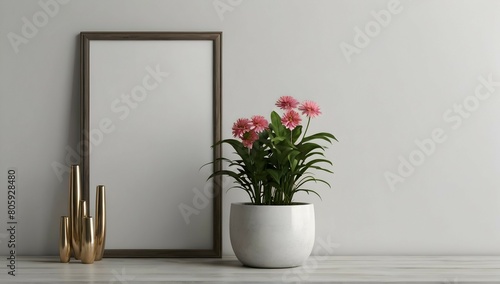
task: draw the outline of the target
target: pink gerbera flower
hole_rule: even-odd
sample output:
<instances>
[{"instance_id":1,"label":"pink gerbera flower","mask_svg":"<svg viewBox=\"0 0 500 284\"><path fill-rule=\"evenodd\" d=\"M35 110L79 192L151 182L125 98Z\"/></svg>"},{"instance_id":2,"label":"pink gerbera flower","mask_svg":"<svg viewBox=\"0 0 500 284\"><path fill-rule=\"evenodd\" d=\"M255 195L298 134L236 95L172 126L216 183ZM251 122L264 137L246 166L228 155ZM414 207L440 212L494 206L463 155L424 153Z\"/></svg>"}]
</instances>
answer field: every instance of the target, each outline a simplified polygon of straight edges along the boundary
<instances>
[{"instance_id":1,"label":"pink gerbera flower","mask_svg":"<svg viewBox=\"0 0 500 284\"><path fill-rule=\"evenodd\" d=\"M233 124L232 131L233 136L238 138L242 138L244 134L245 133L251 130L251 124L249 119L245 118L240 118Z\"/></svg>"},{"instance_id":2,"label":"pink gerbera flower","mask_svg":"<svg viewBox=\"0 0 500 284\"><path fill-rule=\"evenodd\" d=\"M242 137L242 142L245 147L249 149L252 149L253 143L259 139L259 138L258 134L254 131L248 131L250 132L245 132Z\"/></svg>"},{"instance_id":3,"label":"pink gerbera flower","mask_svg":"<svg viewBox=\"0 0 500 284\"><path fill-rule=\"evenodd\" d=\"M299 102L294 98L290 96L281 96L276 103L276 106L283 110L290 110L296 108L299 104Z\"/></svg>"},{"instance_id":4,"label":"pink gerbera flower","mask_svg":"<svg viewBox=\"0 0 500 284\"><path fill-rule=\"evenodd\" d=\"M320 108L319 107L315 102L311 101L304 101L298 108L301 112L302 110L302 114L307 116L311 118L313 118L321 114Z\"/></svg>"},{"instance_id":5,"label":"pink gerbera flower","mask_svg":"<svg viewBox=\"0 0 500 284\"><path fill-rule=\"evenodd\" d=\"M264 117L259 115L256 115L251 118L251 128L257 133L259 133L267 129L269 124L269 123Z\"/></svg>"},{"instance_id":6,"label":"pink gerbera flower","mask_svg":"<svg viewBox=\"0 0 500 284\"><path fill-rule=\"evenodd\" d=\"M300 114L293 110L290 110L286 112L281 119L282 124L287 128L291 130L293 130L296 126L300 124L301 120Z\"/></svg>"}]
</instances>

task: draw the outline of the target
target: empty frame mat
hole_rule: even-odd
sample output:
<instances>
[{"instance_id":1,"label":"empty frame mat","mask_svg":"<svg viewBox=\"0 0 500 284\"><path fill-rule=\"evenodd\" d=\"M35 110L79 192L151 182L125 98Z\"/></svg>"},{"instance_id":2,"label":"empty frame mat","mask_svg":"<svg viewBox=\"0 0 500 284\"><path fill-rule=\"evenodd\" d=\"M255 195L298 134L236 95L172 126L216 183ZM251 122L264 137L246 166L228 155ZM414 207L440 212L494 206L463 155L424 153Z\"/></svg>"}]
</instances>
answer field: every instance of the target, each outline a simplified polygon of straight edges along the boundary
<instances>
[{"instance_id":1,"label":"empty frame mat","mask_svg":"<svg viewBox=\"0 0 500 284\"><path fill-rule=\"evenodd\" d=\"M89 212L94 212L95 186L102 184L106 186L107 202L107 234L105 257L219 257L221 253L221 227L220 180L206 180L217 164L200 167L220 156L220 149L211 147L220 137L220 33L82 33L82 56L83 140L88 147L84 159L84 187L92 205Z\"/></svg>"}]
</instances>

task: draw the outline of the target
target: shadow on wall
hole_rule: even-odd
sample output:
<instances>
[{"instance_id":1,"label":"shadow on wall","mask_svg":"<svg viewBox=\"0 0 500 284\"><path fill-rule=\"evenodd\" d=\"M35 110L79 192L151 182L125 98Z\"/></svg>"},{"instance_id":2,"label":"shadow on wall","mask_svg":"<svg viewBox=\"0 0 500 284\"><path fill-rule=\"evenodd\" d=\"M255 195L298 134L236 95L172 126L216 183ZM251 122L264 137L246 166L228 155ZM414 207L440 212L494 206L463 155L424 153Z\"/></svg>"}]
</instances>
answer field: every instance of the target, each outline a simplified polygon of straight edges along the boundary
<instances>
[{"instance_id":1,"label":"shadow on wall","mask_svg":"<svg viewBox=\"0 0 500 284\"><path fill-rule=\"evenodd\" d=\"M73 76L71 88L66 95L71 96L70 105L60 106L67 109L68 112L66 116L68 119L67 127L65 135L66 139L65 148L60 150L64 151L64 163L54 161L51 166L51 170L58 177L59 190L52 191L54 195L52 199L53 201L50 217L50 230L46 240L45 248L49 248L49 251L44 251L43 254L57 254L57 240L59 236L59 228L60 216L69 216L69 206L68 202L69 198L69 167L73 164L80 164L80 157L76 151L80 138L80 118L81 114L80 83L80 38L79 33L74 39L73 71Z\"/></svg>"}]
</instances>

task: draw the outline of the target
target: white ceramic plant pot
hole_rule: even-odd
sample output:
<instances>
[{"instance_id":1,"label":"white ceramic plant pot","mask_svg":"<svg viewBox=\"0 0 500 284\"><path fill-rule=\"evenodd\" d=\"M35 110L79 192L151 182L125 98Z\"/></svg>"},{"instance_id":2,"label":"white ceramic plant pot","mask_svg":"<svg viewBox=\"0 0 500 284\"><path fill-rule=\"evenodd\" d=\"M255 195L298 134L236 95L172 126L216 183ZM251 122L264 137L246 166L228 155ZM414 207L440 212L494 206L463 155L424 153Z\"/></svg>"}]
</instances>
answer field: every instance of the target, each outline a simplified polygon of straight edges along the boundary
<instances>
[{"instance_id":1,"label":"white ceramic plant pot","mask_svg":"<svg viewBox=\"0 0 500 284\"><path fill-rule=\"evenodd\" d=\"M230 237L232 246L236 256L244 265L263 268L279 268L294 267L302 265L308 258L313 248L315 237L315 223L314 208L313 204L299 203L291 205L254 205L246 203L233 203L231 206L230 217Z\"/></svg>"}]
</instances>

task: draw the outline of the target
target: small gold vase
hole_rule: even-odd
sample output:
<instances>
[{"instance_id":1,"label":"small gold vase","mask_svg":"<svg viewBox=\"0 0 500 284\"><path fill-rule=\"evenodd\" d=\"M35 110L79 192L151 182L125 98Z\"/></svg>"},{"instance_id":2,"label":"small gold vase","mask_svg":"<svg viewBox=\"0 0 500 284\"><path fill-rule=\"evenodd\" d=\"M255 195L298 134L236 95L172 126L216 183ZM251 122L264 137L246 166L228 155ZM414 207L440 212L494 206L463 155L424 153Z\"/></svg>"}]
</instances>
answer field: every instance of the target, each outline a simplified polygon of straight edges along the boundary
<instances>
[{"instance_id":1,"label":"small gold vase","mask_svg":"<svg viewBox=\"0 0 500 284\"><path fill-rule=\"evenodd\" d=\"M83 218L87 216L88 216L87 208L85 200L80 200L79 205L79 209L76 221L77 229L77 233L79 237L79 241L78 250L80 253L81 254L80 249L81 251L81 238L82 234ZM76 260L81 258L80 254L77 259L75 255Z\"/></svg>"},{"instance_id":2,"label":"small gold vase","mask_svg":"<svg viewBox=\"0 0 500 284\"><path fill-rule=\"evenodd\" d=\"M78 216L79 212L80 201L82 196L81 186L80 169L79 165L72 165L71 168L69 178L69 206L70 218L69 218L71 244L71 248L76 259L79 259L80 253L80 244L79 235L80 228L77 223Z\"/></svg>"},{"instance_id":3,"label":"small gold vase","mask_svg":"<svg viewBox=\"0 0 500 284\"><path fill-rule=\"evenodd\" d=\"M93 264L95 257L95 242L94 221L92 217L84 217L82 223L81 248L80 255L82 263L87 264Z\"/></svg>"},{"instance_id":4,"label":"small gold vase","mask_svg":"<svg viewBox=\"0 0 500 284\"><path fill-rule=\"evenodd\" d=\"M96 255L95 256L95 261L100 261L103 257L105 245L106 231L106 202L105 185L99 185L96 189L95 215L95 244L96 242L95 251Z\"/></svg>"},{"instance_id":5,"label":"small gold vase","mask_svg":"<svg viewBox=\"0 0 500 284\"><path fill-rule=\"evenodd\" d=\"M69 262L70 260L71 249L70 218L67 216L62 216L60 220L60 225L59 246L59 250L60 262L65 263Z\"/></svg>"}]
</instances>

